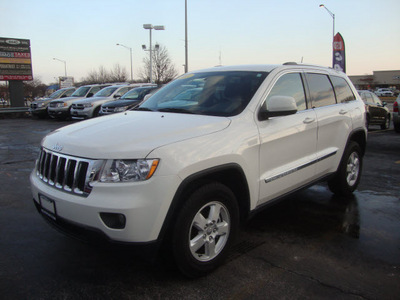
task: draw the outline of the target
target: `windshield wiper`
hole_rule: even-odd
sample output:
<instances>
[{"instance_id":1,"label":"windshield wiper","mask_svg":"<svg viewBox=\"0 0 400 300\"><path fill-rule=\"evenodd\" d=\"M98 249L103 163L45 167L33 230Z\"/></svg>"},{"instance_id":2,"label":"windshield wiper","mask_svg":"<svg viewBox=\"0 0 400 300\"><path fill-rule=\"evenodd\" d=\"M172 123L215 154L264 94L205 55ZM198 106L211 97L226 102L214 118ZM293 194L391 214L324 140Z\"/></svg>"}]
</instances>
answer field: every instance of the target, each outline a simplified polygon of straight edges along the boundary
<instances>
[{"instance_id":1,"label":"windshield wiper","mask_svg":"<svg viewBox=\"0 0 400 300\"><path fill-rule=\"evenodd\" d=\"M167 112L180 113L193 114L195 113L186 109L180 108L163 108L165 109L159 109L158 111L163 112Z\"/></svg>"},{"instance_id":2,"label":"windshield wiper","mask_svg":"<svg viewBox=\"0 0 400 300\"><path fill-rule=\"evenodd\" d=\"M155 111L151 109L146 107L135 107L137 108L133 108L132 110L137 111Z\"/></svg>"}]
</instances>

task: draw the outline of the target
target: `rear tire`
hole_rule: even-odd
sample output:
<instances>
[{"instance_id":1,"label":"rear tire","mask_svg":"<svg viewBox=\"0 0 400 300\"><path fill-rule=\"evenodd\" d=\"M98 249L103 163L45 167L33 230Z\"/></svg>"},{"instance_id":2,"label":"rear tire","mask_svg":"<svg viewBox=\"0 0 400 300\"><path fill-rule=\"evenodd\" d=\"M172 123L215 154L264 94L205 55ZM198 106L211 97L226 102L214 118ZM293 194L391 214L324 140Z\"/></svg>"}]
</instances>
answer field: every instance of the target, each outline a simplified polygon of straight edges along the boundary
<instances>
[{"instance_id":1,"label":"rear tire","mask_svg":"<svg viewBox=\"0 0 400 300\"><path fill-rule=\"evenodd\" d=\"M350 196L358 186L360 180L362 168L362 152L360 146L356 142L352 141L348 145L345 150L337 172L336 173L334 178L328 181L328 185L331 191L335 194L343 196Z\"/></svg>"},{"instance_id":2,"label":"rear tire","mask_svg":"<svg viewBox=\"0 0 400 300\"><path fill-rule=\"evenodd\" d=\"M100 106L96 108L95 109L93 113L93 116L92 117L94 118L99 116L99 112L101 108Z\"/></svg>"},{"instance_id":3,"label":"rear tire","mask_svg":"<svg viewBox=\"0 0 400 300\"><path fill-rule=\"evenodd\" d=\"M239 216L239 212L236 197L229 188L222 184L216 182L204 185L192 193L184 204L177 216L177 220L174 227L172 249L177 266L183 274L191 278L202 276L217 268L223 262L227 255L229 249L232 244L238 228Z\"/></svg>"},{"instance_id":4,"label":"rear tire","mask_svg":"<svg viewBox=\"0 0 400 300\"><path fill-rule=\"evenodd\" d=\"M400 123L398 124L394 124L394 130L398 133L400 133Z\"/></svg>"}]
</instances>

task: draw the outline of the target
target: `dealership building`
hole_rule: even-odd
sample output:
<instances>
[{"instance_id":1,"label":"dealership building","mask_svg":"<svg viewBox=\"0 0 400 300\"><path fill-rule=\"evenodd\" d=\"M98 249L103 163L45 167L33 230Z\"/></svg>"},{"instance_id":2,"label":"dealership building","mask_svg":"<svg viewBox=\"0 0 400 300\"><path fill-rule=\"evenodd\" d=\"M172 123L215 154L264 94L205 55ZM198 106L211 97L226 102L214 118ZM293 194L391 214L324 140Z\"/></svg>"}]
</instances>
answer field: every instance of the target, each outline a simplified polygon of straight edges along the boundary
<instances>
[{"instance_id":1,"label":"dealership building","mask_svg":"<svg viewBox=\"0 0 400 300\"><path fill-rule=\"evenodd\" d=\"M387 71L373 71L373 75L360 75L348 76L357 89L362 90L370 90L368 89L374 90L378 88L391 88L395 89L400 90L400 70L391 70Z\"/></svg>"}]
</instances>

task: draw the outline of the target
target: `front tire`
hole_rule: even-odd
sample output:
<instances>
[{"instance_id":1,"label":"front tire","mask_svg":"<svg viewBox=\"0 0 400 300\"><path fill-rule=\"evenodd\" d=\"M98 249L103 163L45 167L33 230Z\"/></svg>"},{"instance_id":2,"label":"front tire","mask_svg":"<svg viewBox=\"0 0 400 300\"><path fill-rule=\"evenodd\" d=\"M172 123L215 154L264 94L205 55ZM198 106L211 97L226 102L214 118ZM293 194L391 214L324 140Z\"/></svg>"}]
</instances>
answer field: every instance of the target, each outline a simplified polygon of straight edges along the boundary
<instances>
[{"instance_id":1,"label":"front tire","mask_svg":"<svg viewBox=\"0 0 400 300\"><path fill-rule=\"evenodd\" d=\"M389 129L390 125L390 115L388 115L385 117L385 121L384 124L381 125L381 129L384 130Z\"/></svg>"},{"instance_id":2,"label":"front tire","mask_svg":"<svg viewBox=\"0 0 400 300\"><path fill-rule=\"evenodd\" d=\"M351 196L354 191L357 187L359 183L361 175L362 167L362 152L360 146L355 142L351 141L348 145L344 153L340 164L337 172L334 178L328 181L328 185L331 191L335 194L343 196Z\"/></svg>"},{"instance_id":3,"label":"front tire","mask_svg":"<svg viewBox=\"0 0 400 300\"><path fill-rule=\"evenodd\" d=\"M210 183L201 187L192 193L187 200L178 214L173 233L173 252L176 264L182 273L187 276L193 278L205 275L219 266L225 258L237 232L239 219L239 212L236 198L232 191L224 185L219 183Z\"/></svg>"}]
</instances>

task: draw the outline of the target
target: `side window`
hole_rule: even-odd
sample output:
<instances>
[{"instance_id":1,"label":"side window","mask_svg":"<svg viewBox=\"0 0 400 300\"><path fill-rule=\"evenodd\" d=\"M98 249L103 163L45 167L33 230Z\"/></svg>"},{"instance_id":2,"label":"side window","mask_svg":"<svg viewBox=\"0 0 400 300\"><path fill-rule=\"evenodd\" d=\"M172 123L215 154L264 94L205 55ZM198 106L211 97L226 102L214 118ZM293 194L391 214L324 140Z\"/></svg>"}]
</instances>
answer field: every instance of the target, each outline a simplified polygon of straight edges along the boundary
<instances>
[{"instance_id":1,"label":"side window","mask_svg":"<svg viewBox=\"0 0 400 300\"><path fill-rule=\"evenodd\" d=\"M69 89L71 90L67 90L65 94L64 93L63 97L68 97L72 95L72 93L76 90L74 89Z\"/></svg>"},{"instance_id":2,"label":"side window","mask_svg":"<svg viewBox=\"0 0 400 300\"><path fill-rule=\"evenodd\" d=\"M359 94L364 103L367 103L366 93L360 92L359 93Z\"/></svg>"},{"instance_id":3,"label":"side window","mask_svg":"<svg viewBox=\"0 0 400 300\"><path fill-rule=\"evenodd\" d=\"M306 75L311 97L313 107L316 108L336 104L335 96L334 93L333 88L329 79L327 75L310 73L307 73Z\"/></svg>"},{"instance_id":4,"label":"side window","mask_svg":"<svg viewBox=\"0 0 400 300\"><path fill-rule=\"evenodd\" d=\"M269 99L273 96L279 95L284 96L289 96L293 97L296 101L298 111L304 110L307 108L306 104L304 88L301 76L299 73L289 73L291 74L286 74L279 78L273 87L268 96L266 100L268 104Z\"/></svg>"},{"instance_id":5,"label":"side window","mask_svg":"<svg viewBox=\"0 0 400 300\"><path fill-rule=\"evenodd\" d=\"M333 84L337 100L338 103L342 103L355 100L356 99L350 87L344 78L339 77L335 76L331 76L331 80Z\"/></svg>"},{"instance_id":6,"label":"side window","mask_svg":"<svg viewBox=\"0 0 400 300\"><path fill-rule=\"evenodd\" d=\"M91 91L91 92L93 95L97 93L101 88L102 87L97 86L95 87L93 87Z\"/></svg>"},{"instance_id":7,"label":"side window","mask_svg":"<svg viewBox=\"0 0 400 300\"><path fill-rule=\"evenodd\" d=\"M130 88L128 87L124 87L126 88L122 88L117 94L120 96L124 95L124 94L130 90Z\"/></svg>"},{"instance_id":8,"label":"side window","mask_svg":"<svg viewBox=\"0 0 400 300\"><path fill-rule=\"evenodd\" d=\"M370 93L364 93L366 101L366 103L371 104L375 103L374 102Z\"/></svg>"},{"instance_id":9,"label":"side window","mask_svg":"<svg viewBox=\"0 0 400 300\"><path fill-rule=\"evenodd\" d=\"M373 99L374 100L370 102L374 102L377 106L378 105L382 106L382 102L381 101L376 95L371 93L371 95Z\"/></svg>"}]
</instances>

